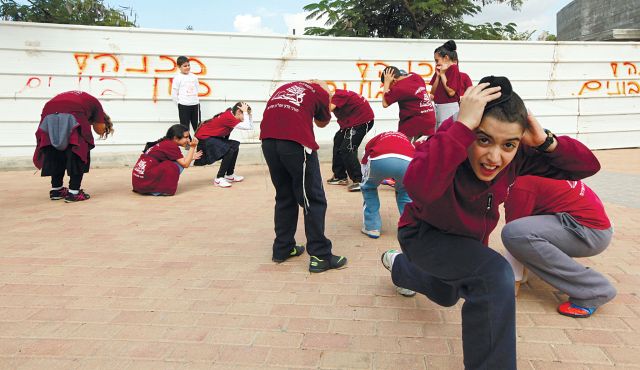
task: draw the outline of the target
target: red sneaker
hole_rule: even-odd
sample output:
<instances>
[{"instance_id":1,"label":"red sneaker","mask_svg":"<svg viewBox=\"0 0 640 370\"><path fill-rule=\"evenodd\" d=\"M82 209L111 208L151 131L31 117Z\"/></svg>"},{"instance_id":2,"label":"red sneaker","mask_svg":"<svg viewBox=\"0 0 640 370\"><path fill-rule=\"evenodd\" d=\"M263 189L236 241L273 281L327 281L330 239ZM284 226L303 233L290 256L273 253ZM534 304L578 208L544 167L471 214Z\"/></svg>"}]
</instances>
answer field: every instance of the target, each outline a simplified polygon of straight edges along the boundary
<instances>
[{"instance_id":1,"label":"red sneaker","mask_svg":"<svg viewBox=\"0 0 640 370\"><path fill-rule=\"evenodd\" d=\"M391 187L395 187L395 183L396 183L395 179L391 178L387 178L387 179L382 180L381 184L384 185L390 186Z\"/></svg>"},{"instance_id":2,"label":"red sneaker","mask_svg":"<svg viewBox=\"0 0 640 370\"><path fill-rule=\"evenodd\" d=\"M73 194L70 192L68 192L65 198L65 202L67 203L71 203L80 201L84 201L90 199L90 195L86 193L81 189L77 194Z\"/></svg>"},{"instance_id":3,"label":"red sneaker","mask_svg":"<svg viewBox=\"0 0 640 370\"><path fill-rule=\"evenodd\" d=\"M596 308L588 308L579 306L567 301L558 306L557 311L561 314L569 317L580 318L586 318L592 315L596 310Z\"/></svg>"},{"instance_id":4,"label":"red sneaker","mask_svg":"<svg viewBox=\"0 0 640 370\"><path fill-rule=\"evenodd\" d=\"M53 200L58 200L63 199L67 196L68 192L68 188L64 187L60 188L62 189L56 190L50 190L50 199Z\"/></svg>"}]
</instances>

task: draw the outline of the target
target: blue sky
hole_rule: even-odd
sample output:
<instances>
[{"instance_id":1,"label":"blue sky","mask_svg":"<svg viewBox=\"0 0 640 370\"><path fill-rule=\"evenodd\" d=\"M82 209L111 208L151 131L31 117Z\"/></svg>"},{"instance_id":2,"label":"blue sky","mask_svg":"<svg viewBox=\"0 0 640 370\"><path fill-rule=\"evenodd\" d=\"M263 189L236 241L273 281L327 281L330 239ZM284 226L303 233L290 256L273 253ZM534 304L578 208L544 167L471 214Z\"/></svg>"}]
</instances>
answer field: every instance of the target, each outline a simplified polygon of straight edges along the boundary
<instances>
[{"instance_id":1,"label":"blue sky","mask_svg":"<svg viewBox=\"0 0 640 370\"><path fill-rule=\"evenodd\" d=\"M113 6L129 6L138 14L138 24L145 28L174 29L184 29L189 25L200 31L266 33L290 34L292 28L297 28L297 34L301 34L305 25L310 25L305 20L303 7L316 0L197 0L173 1L161 0L157 1L145 0L105 0ZM520 30L547 30L554 34L556 30L556 22L555 13L572 0L526 0L522 11L516 12L506 5L490 5L484 8L483 13L466 20L471 23L479 23L499 21L504 23L515 22Z\"/></svg>"}]
</instances>

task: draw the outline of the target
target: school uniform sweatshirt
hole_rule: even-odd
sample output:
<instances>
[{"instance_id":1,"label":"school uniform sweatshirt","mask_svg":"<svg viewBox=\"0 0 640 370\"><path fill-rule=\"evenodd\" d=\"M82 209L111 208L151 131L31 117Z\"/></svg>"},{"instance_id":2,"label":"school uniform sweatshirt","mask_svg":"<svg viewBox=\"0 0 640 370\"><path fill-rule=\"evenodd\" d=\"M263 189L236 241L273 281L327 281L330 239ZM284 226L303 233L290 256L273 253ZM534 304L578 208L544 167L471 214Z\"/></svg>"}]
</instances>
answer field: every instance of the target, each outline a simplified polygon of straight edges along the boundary
<instances>
[{"instance_id":1,"label":"school uniform sweatshirt","mask_svg":"<svg viewBox=\"0 0 640 370\"><path fill-rule=\"evenodd\" d=\"M521 218L536 215L547 215L559 213L569 213L579 224L593 229L604 230L611 227L610 221L605 211L603 204L594 191L581 181L558 180L534 176L524 176L518 178L515 183L510 189L505 205L505 213L506 223Z\"/></svg>"},{"instance_id":2,"label":"school uniform sweatshirt","mask_svg":"<svg viewBox=\"0 0 640 370\"><path fill-rule=\"evenodd\" d=\"M542 153L521 143L513 161L490 182L481 181L476 176L471 167L467 157L467 149L476 139L476 134L463 124L448 118L439 130L425 142L417 146L415 155L406 172L403 183L413 202L407 205L399 221L399 228L425 222L446 233L469 237L480 241L487 245L490 232L496 227L499 217L498 205L504 202L509 187L518 176L529 174L559 179L577 180L593 175L601 168L597 159L588 148L578 141L566 136L557 137L558 145L552 153Z\"/></svg>"}]
</instances>

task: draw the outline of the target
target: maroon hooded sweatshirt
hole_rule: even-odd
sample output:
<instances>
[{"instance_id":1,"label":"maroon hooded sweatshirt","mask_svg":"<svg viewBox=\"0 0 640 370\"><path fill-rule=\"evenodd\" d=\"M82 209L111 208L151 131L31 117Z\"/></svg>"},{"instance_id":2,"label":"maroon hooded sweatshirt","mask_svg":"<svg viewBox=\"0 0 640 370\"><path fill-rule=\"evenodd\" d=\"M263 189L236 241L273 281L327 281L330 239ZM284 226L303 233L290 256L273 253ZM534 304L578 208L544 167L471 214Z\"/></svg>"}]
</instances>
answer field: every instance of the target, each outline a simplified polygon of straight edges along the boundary
<instances>
[{"instance_id":1,"label":"maroon hooded sweatshirt","mask_svg":"<svg viewBox=\"0 0 640 370\"><path fill-rule=\"evenodd\" d=\"M597 159L587 147L578 141L566 136L557 137L558 145L552 153L542 153L521 143L512 162L505 168L490 182L481 181L476 176L471 167L467 157L467 149L476 139L476 134L463 124L451 119L446 120L438 131L425 142L416 147L415 157L408 167L403 181L406 189L413 202L407 205L399 221L399 227L416 224L421 220L446 233L469 237L480 241L487 245L490 232L497 226L499 218L498 205L504 202L509 188L514 182L517 176L534 175L559 179L577 180L593 175L599 171L600 165Z\"/></svg>"}]
</instances>

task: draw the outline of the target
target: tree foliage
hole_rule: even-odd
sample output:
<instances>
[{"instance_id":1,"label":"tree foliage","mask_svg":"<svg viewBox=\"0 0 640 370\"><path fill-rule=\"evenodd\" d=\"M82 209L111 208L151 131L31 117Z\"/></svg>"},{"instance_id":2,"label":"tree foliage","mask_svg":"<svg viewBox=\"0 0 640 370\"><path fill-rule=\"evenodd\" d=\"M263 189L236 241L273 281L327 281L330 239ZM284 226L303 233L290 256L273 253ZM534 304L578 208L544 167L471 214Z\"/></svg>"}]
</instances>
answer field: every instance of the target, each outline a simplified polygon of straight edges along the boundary
<instances>
[{"instance_id":1,"label":"tree foliage","mask_svg":"<svg viewBox=\"0 0 640 370\"><path fill-rule=\"evenodd\" d=\"M309 4L303 8L310 13L306 19L325 19L325 27L306 27L305 34L311 35L366 37L394 38L487 39L493 40L498 39L520 40L529 38L533 32L517 32L515 23L502 24L498 22L473 25L464 22L463 17L478 14L483 6L493 3L505 3L515 10L519 10L525 0L330 0L321 0L316 3Z\"/></svg>"},{"instance_id":2,"label":"tree foliage","mask_svg":"<svg viewBox=\"0 0 640 370\"><path fill-rule=\"evenodd\" d=\"M0 0L0 19L4 20L15 21L51 23L108 26L129 27L136 27L136 14L130 8L113 8L105 4L103 0L28 0L26 4L21 4L14 0ZM133 16L133 20L129 19Z\"/></svg>"}]
</instances>

